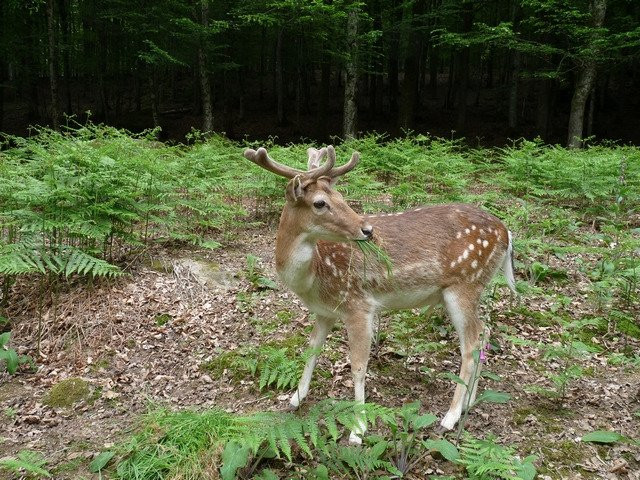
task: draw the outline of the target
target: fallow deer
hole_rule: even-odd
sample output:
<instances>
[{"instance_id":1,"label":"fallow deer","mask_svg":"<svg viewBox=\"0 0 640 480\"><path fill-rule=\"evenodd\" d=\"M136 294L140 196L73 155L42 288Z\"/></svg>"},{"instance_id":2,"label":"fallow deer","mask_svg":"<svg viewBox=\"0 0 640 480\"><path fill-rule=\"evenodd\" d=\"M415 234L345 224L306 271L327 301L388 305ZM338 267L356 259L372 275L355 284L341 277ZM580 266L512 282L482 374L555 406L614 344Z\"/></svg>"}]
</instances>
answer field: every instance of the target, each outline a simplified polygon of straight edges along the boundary
<instances>
[{"instance_id":1,"label":"fallow deer","mask_svg":"<svg viewBox=\"0 0 640 480\"><path fill-rule=\"evenodd\" d=\"M291 408L297 408L308 393L317 355L336 320L343 320L347 330L356 402L365 401L365 379L371 344L374 317L381 310L413 308L443 303L459 336L462 356L460 378L469 386L474 367L473 353L489 335L478 315L481 294L498 269L502 267L510 288L514 290L511 234L496 217L472 205L454 204L425 206L402 212L360 216L348 205L334 186L339 177L353 169L359 161L359 153L354 152L349 162L339 167L335 166L335 151L331 145L320 150L308 149L308 170L302 171L271 160L265 148L245 150L244 156L262 168L290 179L286 187L286 202L280 218L275 249L276 268L283 283L296 293L317 319L309 340L313 353L307 362L297 389L290 399ZM450 407L440 424L445 429L452 429L459 420L464 407L474 400L479 375L475 374L469 396L465 385L457 384ZM370 260L365 264L362 252L354 241L374 241L391 258L392 272ZM361 419L349 436L350 443L359 443L367 425Z\"/></svg>"}]
</instances>

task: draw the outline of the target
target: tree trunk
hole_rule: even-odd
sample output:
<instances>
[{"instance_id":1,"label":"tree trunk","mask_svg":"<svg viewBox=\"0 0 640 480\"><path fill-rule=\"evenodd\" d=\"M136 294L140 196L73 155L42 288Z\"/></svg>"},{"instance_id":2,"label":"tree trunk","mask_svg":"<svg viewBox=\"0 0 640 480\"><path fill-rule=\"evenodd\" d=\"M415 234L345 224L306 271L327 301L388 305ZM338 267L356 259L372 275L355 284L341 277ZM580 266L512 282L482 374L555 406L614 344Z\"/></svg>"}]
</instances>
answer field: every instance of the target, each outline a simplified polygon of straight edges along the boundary
<instances>
[{"instance_id":1,"label":"tree trunk","mask_svg":"<svg viewBox=\"0 0 640 480\"><path fill-rule=\"evenodd\" d=\"M467 109L467 101L469 82L469 65L470 47L465 47L459 52L456 73L458 81L456 91L456 107L457 111L456 118L456 128L459 133L464 133L466 129ZM465 1L462 6L462 20L463 18L462 32L467 33L471 31L473 18L473 3L469 1Z\"/></svg>"},{"instance_id":2,"label":"tree trunk","mask_svg":"<svg viewBox=\"0 0 640 480\"><path fill-rule=\"evenodd\" d=\"M398 116L398 126L403 129L408 129L412 127L414 118L415 108L418 90L418 78L419 72L418 65L419 45L419 38L412 27L412 20L413 16L412 5L406 7L403 21L404 29L402 43L407 45L407 50L404 68L404 77L400 93L400 98ZM422 12L423 2L417 2L415 8L418 15Z\"/></svg>"},{"instance_id":3,"label":"tree trunk","mask_svg":"<svg viewBox=\"0 0 640 480\"><path fill-rule=\"evenodd\" d=\"M284 104L284 92L283 69L282 55L283 31L282 26L278 31L276 45L275 74L275 84L277 103L277 124L280 126L284 125L285 121Z\"/></svg>"},{"instance_id":4,"label":"tree trunk","mask_svg":"<svg viewBox=\"0 0 640 480\"><path fill-rule=\"evenodd\" d=\"M58 0L59 7L62 38L62 61L64 84L64 90L65 110L68 114L72 114L71 81L70 54L69 56L70 42L69 6L68 0Z\"/></svg>"},{"instance_id":5,"label":"tree trunk","mask_svg":"<svg viewBox=\"0 0 640 480\"><path fill-rule=\"evenodd\" d=\"M331 63L330 65L330 55L324 55L321 67L321 81L319 94L318 113L318 124L317 128L318 134L318 139L322 141L328 138L328 116L330 97Z\"/></svg>"},{"instance_id":6,"label":"tree trunk","mask_svg":"<svg viewBox=\"0 0 640 480\"><path fill-rule=\"evenodd\" d=\"M578 70L575 89L571 102L571 107L568 127L567 148L580 148L582 145L582 140L584 121L584 117L586 102L592 89L596 78L596 64L594 60L590 59L586 59ZM593 27L600 28L603 24L606 11L606 0L590 0L590 6ZM592 38L592 43L595 42L596 38Z\"/></svg>"},{"instance_id":7,"label":"tree trunk","mask_svg":"<svg viewBox=\"0 0 640 480\"><path fill-rule=\"evenodd\" d=\"M357 56L358 14L358 10L354 8L348 13L347 28L347 52L349 56L345 68L346 74L344 92L344 104L343 135L345 138L354 137L356 133L357 123L357 83L358 79L357 62Z\"/></svg>"},{"instance_id":8,"label":"tree trunk","mask_svg":"<svg viewBox=\"0 0 640 480\"><path fill-rule=\"evenodd\" d=\"M156 70L156 66L151 66L150 69L149 79L150 95L152 114L153 123L154 127L160 126L159 100L157 89Z\"/></svg>"},{"instance_id":9,"label":"tree trunk","mask_svg":"<svg viewBox=\"0 0 640 480\"><path fill-rule=\"evenodd\" d=\"M55 19L54 0L47 0L46 12L47 16L48 50L49 74L49 79L51 99L51 112L52 128L59 131L59 120L60 114L59 110L58 97L57 59L56 38L56 23Z\"/></svg>"},{"instance_id":10,"label":"tree trunk","mask_svg":"<svg viewBox=\"0 0 640 480\"><path fill-rule=\"evenodd\" d=\"M203 120L203 130L205 134L213 131L213 123L214 119L213 115L212 104L211 91L207 66L207 60L206 53L204 49L203 41L201 39L198 49L198 63L200 75L200 83L202 104ZM209 0L201 0L201 24L204 29L208 29L209 5Z\"/></svg>"},{"instance_id":11,"label":"tree trunk","mask_svg":"<svg viewBox=\"0 0 640 480\"><path fill-rule=\"evenodd\" d=\"M517 126L517 117L518 95L519 74L520 68L520 52L515 51L512 55L512 64L509 94L508 121L508 125L509 129L514 130Z\"/></svg>"},{"instance_id":12,"label":"tree trunk","mask_svg":"<svg viewBox=\"0 0 640 480\"><path fill-rule=\"evenodd\" d=\"M549 129L550 96L551 90L551 80L546 78L541 80L537 97L536 120L536 130L538 134L543 140L547 140Z\"/></svg>"}]
</instances>

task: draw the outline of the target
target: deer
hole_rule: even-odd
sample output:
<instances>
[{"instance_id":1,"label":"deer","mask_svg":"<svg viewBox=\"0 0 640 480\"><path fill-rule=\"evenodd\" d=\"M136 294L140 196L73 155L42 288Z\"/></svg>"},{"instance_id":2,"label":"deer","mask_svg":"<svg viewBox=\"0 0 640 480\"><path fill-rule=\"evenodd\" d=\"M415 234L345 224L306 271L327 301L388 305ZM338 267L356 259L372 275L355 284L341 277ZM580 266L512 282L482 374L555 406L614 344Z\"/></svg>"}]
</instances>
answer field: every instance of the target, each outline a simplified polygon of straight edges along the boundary
<instances>
[{"instance_id":1,"label":"deer","mask_svg":"<svg viewBox=\"0 0 640 480\"><path fill-rule=\"evenodd\" d=\"M497 217L471 204L444 204L424 206L401 212L361 216L350 207L335 186L340 177L354 169L360 160L360 154L354 151L348 163L336 167L336 150L331 145L320 149L309 148L306 172L274 161L264 148L244 150L244 157L264 169L288 179L285 191L286 201L280 217L275 246L275 265L281 281L299 297L316 319L309 341L310 353L296 391L290 398L290 409L297 409L308 393L318 355L336 321L341 320L346 328L356 405L365 402L365 380L372 342L374 319L379 312L443 304L459 338L461 355L460 377L464 383L457 383L449 409L440 422L440 431L452 430L461 417L463 411L476 397L480 365L474 365L474 353L482 349L489 336L489 330L478 315L481 294L498 270L502 269L510 289L515 292L512 234ZM375 262L367 262L356 241L374 242L391 258L391 272ZM360 417L350 432L350 444L361 444L367 423Z\"/></svg>"}]
</instances>

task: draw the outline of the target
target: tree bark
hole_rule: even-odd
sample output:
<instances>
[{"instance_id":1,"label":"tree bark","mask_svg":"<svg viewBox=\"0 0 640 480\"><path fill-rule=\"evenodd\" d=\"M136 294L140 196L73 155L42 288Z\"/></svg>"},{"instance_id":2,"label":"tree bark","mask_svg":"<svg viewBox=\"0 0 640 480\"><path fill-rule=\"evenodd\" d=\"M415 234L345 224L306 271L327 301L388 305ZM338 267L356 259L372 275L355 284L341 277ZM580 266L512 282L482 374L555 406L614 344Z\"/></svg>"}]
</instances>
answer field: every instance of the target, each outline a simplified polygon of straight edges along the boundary
<instances>
[{"instance_id":1,"label":"tree bark","mask_svg":"<svg viewBox=\"0 0 640 480\"><path fill-rule=\"evenodd\" d=\"M545 78L540 81L538 94L537 95L536 122L536 130L538 134L543 140L547 140L549 129L550 98L551 88L551 80Z\"/></svg>"},{"instance_id":2,"label":"tree bark","mask_svg":"<svg viewBox=\"0 0 640 480\"><path fill-rule=\"evenodd\" d=\"M56 35L55 6L54 0L47 0L46 11L47 16L48 50L49 74L49 80L51 99L51 114L52 128L59 131L59 119L60 115L58 95L57 60Z\"/></svg>"},{"instance_id":3,"label":"tree bark","mask_svg":"<svg viewBox=\"0 0 640 480\"><path fill-rule=\"evenodd\" d=\"M413 16L412 5L406 7L403 24L407 25L403 34L403 39L407 46L407 53L405 58L404 73L404 78L401 86L399 107L398 114L398 125L401 129L410 129L413 125L418 89L418 78L419 72L418 65L419 39L412 27L412 20ZM416 2L416 14L421 13L422 2Z\"/></svg>"},{"instance_id":4,"label":"tree bark","mask_svg":"<svg viewBox=\"0 0 640 480\"><path fill-rule=\"evenodd\" d=\"M276 47L275 72L275 83L277 102L277 124L280 126L284 125L285 121L284 104L284 92L283 69L282 54L283 32L283 28L281 27L278 32L277 36Z\"/></svg>"},{"instance_id":5,"label":"tree bark","mask_svg":"<svg viewBox=\"0 0 640 480\"><path fill-rule=\"evenodd\" d=\"M520 67L520 52L514 51L512 58L512 64L509 94L508 121L508 127L512 130L517 127L517 118L518 96L519 75Z\"/></svg>"},{"instance_id":6,"label":"tree bark","mask_svg":"<svg viewBox=\"0 0 640 480\"><path fill-rule=\"evenodd\" d=\"M69 7L68 0L58 0L59 7L62 38L62 61L64 84L64 90L65 112L72 115L71 82L71 73L69 49L70 49L70 35L69 12Z\"/></svg>"},{"instance_id":7,"label":"tree bark","mask_svg":"<svg viewBox=\"0 0 640 480\"><path fill-rule=\"evenodd\" d=\"M318 112L318 124L317 128L319 141L328 138L328 116L330 97L331 66L330 61L330 56L325 53L321 68L321 79L319 95Z\"/></svg>"},{"instance_id":8,"label":"tree bark","mask_svg":"<svg viewBox=\"0 0 640 480\"><path fill-rule=\"evenodd\" d=\"M596 66L596 62L592 59L585 59L578 71L574 93L571 102L570 116L569 118L567 144L568 148L580 148L583 142L582 135L583 135L584 117L586 102L593 87L597 75ZM604 21L606 10L606 0L590 0L590 6L593 27L597 28L601 27ZM593 37L592 41L597 40Z\"/></svg>"},{"instance_id":9,"label":"tree bark","mask_svg":"<svg viewBox=\"0 0 640 480\"><path fill-rule=\"evenodd\" d=\"M464 133L466 129L467 109L467 101L469 82L469 65L470 47L465 47L458 53L457 69L456 73L458 82L456 89L456 107L457 111L456 120L456 128L459 133ZM469 1L465 1L462 6L462 17L463 19L462 32L467 33L471 31L473 19L473 3Z\"/></svg>"},{"instance_id":10,"label":"tree bark","mask_svg":"<svg viewBox=\"0 0 640 480\"><path fill-rule=\"evenodd\" d=\"M345 70L346 74L344 92L344 104L343 135L345 138L354 137L356 133L357 123L357 83L358 79L357 62L357 56L358 14L358 10L354 8L348 13L347 28L347 49L349 57L347 61Z\"/></svg>"},{"instance_id":11,"label":"tree bark","mask_svg":"<svg viewBox=\"0 0 640 480\"><path fill-rule=\"evenodd\" d=\"M204 43L201 39L198 49L198 60L200 76L200 83L202 104L203 120L203 130L205 134L212 132L214 119L213 114L211 92L209 77L207 69L207 60L206 53L204 49ZM209 0L201 0L201 24L205 30L209 28Z\"/></svg>"}]
</instances>

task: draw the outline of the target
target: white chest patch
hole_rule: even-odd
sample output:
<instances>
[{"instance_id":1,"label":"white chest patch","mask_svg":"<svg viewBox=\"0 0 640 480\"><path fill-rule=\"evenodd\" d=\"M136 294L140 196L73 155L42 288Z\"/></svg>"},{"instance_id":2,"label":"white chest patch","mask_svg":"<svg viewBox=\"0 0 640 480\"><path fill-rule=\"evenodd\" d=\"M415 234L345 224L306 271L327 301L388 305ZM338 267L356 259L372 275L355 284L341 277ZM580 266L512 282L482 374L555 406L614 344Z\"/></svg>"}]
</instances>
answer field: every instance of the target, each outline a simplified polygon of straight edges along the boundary
<instances>
[{"instance_id":1,"label":"white chest patch","mask_svg":"<svg viewBox=\"0 0 640 480\"><path fill-rule=\"evenodd\" d=\"M283 283L297 294L302 296L306 292L310 290L313 284L315 277L311 270L311 263L314 251L314 245L308 242L304 238L296 239L291 253L284 266L278 273Z\"/></svg>"}]
</instances>

